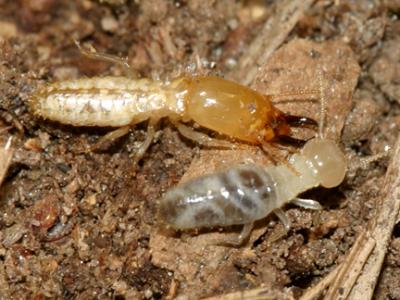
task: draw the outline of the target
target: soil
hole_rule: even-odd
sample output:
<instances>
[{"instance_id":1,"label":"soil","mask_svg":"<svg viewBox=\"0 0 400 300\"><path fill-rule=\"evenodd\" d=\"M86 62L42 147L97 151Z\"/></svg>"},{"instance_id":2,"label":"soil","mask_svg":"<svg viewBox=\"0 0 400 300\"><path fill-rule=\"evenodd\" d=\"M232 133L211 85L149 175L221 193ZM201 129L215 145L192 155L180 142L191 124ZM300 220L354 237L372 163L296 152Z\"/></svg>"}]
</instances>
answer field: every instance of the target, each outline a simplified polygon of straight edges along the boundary
<instances>
[{"instance_id":1,"label":"soil","mask_svg":"<svg viewBox=\"0 0 400 300\"><path fill-rule=\"evenodd\" d=\"M24 0L12 1L0 0L0 136L2 143L13 135L14 157L0 191L0 299L196 299L264 286L289 299L298 298L307 288L316 284L342 262L358 235L369 223L382 203L380 195L388 159L382 159L361 168L363 158L383 152L395 144L400 127L400 38L400 1L316 1L265 64L258 66L257 73L250 86L263 94L274 95L273 100L280 109L318 119L318 102L298 96L308 92L315 95L321 84L324 88L327 106L326 134L340 143L352 167L344 182L335 189L314 189L301 197L320 200L324 210L313 211L287 205L286 210L293 227L284 234L282 223L272 215L258 222L247 243L238 248L214 245L213 241L237 235L241 227L202 230L181 233L171 232L161 227L157 219L157 204L165 192L182 181L250 160L264 165L271 164L270 159L257 147L235 142L236 148L229 150L203 148L181 137L169 121L164 119L159 125L156 138L138 165L133 165L133 156L146 135L146 124L139 124L127 135L101 151L86 151L111 128L84 128L64 125L36 118L29 109L29 99L38 87L50 82L92 76L118 75L168 79L181 74L214 74L240 80L239 60L246 56L249 45L260 33L264 23L273 16L282 1L186 0L117 0L89 1ZM374 297L378 299L400 299L400 222L395 228ZM100 52L127 58L134 74L127 74L121 65L88 59L81 54L74 43L74 39L85 45L92 45ZM311 138L316 131L298 128L293 134L302 138ZM295 150L277 145L271 152L283 156Z\"/></svg>"}]
</instances>

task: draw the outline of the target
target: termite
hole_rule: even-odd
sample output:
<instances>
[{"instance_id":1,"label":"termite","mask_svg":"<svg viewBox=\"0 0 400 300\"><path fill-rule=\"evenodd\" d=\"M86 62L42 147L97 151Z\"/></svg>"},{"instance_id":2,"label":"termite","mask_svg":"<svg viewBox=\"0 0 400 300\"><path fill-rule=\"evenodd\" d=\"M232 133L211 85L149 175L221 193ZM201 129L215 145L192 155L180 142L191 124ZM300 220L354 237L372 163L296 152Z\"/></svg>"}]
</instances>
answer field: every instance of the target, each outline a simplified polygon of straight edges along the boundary
<instances>
[{"instance_id":1,"label":"termite","mask_svg":"<svg viewBox=\"0 0 400 300\"><path fill-rule=\"evenodd\" d=\"M346 159L342 151L334 141L325 137L323 133L325 106L325 102L321 86L321 106L319 132L316 137L306 142L300 152L292 155L287 164L260 166L253 164L247 164L235 166L223 171L193 179L167 191L159 204L159 217L161 221L176 230L183 230L206 227L217 227L235 225L243 225L242 231L235 239L224 241L228 244L241 245L248 237L253 227L254 222L266 217L273 211L283 223L286 229L290 229L290 222L282 208L286 203L292 203L304 208L315 209L321 209L321 205L315 200L297 198L300 194L312 188L320 186L327 188L337 187L344 179L347 168Z\"/></svg>"},{"instance_id":2,"label":"termite","mask_svg":"<svg viewBox=\"0 0 400 300\"><path fill-rule=\"evenodd\" d=\"M271 101L272 96L263 95L245 86L216 76L183 76L170 80L133 79L125 77L106 76L56 82L38 89L32 96L29 103L34 114L45 119L75 126L101 126L118 128L101 138L97 145L121 137L129 132L130 127L148 119L147 136L135 155L136 161L142 157L150 145L154 137L156 124L163 118L168 118L183 136L200 144L212 147L233 147L229 141L213 138L192 128L186 124L191 121L200 126L231 138L253 144L261 145L264 149L270 141L282 141L297 145L305 143L290 136L290 126L317 125L313 119L285 114L273 105ZM126 61L113 56L83 49L77 45L84 56L115 62L127 67Z\"/></svg>"}]
</instances>

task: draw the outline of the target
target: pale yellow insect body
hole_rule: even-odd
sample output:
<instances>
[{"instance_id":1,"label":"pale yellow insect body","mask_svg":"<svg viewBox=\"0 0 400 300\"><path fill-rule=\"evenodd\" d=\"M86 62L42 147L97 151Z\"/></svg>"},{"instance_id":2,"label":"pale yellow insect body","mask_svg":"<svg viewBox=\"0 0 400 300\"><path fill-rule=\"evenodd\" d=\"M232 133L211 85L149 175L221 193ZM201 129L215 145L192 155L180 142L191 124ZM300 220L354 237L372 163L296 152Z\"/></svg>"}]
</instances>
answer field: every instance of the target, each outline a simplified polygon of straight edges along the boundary
<instances>
[{"instance_id":1,"label":"pale yellow insect body","mask_svg":"<svg viewBox=\"0 0 400 300\"><path fill-rule=\"evenodd\" d=\"M118 129L104 136L99 143L117 138L129 132L129 127L145 120L149 120L146 139L138 151L137 159L141 158L151 143L155 133L154 126L161 118L168 117L183 136L204 145L214 147L231 147L230 143L226 141L212 138L207 135L197 131L183 123L193 121L203 127L235 139L250 143L264 146L268 142L285 138L291 142L303 142L288 136L290 129L289 125L298 126L306 124L315 124L315 120L285 114L271 104L271 96L263 95L249 88L228 80L214 76L182 76L169 81L165 81L108 76L88 78L53 83L39 89L31 98L30 105L33 113L45 119L75 126L91 126L118 127Z\"/></svg>"},{"instance_id":2,"label":"pale yellow insect body","mask_svg":"<svg viewBox=\"0 0 400 300\"><path fill-rule=\"evenodd\" d=\"M282 112L271 103L271 96L261 94L243 85L215 76L182 76L166 81L109 76L56 82L40 88L31 98L29 104L34 114L42 118L75 126L117 127L117 129L104 136L96 145L100 146L105 142L121 137L128 133L131 126L146 120L148 124L146 138L136 153L136 160L140 159L150 145L155 133L155 125L161 118L168 117L183 136L203 145L214 147L232 147L228 141L214 139L184 124L189 121L231 138L253 144L260 145L265 149L267 142L279 140L283 142L300 145L306 142L289 136L291 126L316 125L315 121L308 118L289 115ZM132 70L126 60L116 56L97 52L92 46L88 49L82 48L78 41L74 42L82 54L89 58L115 63L123 67L131 74Z\"/></svg>"},{"instance_id":3,"label":"pale yellow insect body","mask_svg":"<svg viewBox=\"0 0 400 300\"><path fill-rule=\"evenodd\" d=\"M173 84L160 81L153 81L146 79L134 80L124 77L107 76L109 77L97 77L57 82L42 88L32 97L31 106L35 114L54 121L75 126L101 126L120 127L138 123L151 118L177 117L184 112L184 101L178 94Z\"/></svg>"}]
</instances>

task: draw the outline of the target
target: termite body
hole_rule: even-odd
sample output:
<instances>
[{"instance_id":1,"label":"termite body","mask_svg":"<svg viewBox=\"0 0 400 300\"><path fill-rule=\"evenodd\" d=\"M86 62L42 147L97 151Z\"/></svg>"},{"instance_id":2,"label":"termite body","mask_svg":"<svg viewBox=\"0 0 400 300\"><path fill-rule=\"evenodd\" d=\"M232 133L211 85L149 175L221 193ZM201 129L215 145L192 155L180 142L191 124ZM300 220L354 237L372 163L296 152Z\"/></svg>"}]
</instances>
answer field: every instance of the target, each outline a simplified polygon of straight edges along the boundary
<instances>
[{"instance_id":1,"label":"termite body","mask_svg":"<svg viewBox=\"0 0 400 300\"><path fill-rule=\"evenodd\" d=\"M307 118L287 115L272 105L271 98L239 84L216 76L182 76L169 81L157 81L146 79L133 79L109 76L80 79L53 83L41 88L31 97L30 104L32 111L40 117L65 124L76 126L104 126L117 127L118 129L103 137L102 141L117 138L127 133L130 127L143 121L149 120L147 137L137 154L139 158L143 155L153 139L155 125L161 118L168 117L177 128L182 135L199 143L208 146L218 146L227 147L231 144L226 141L212 138L184 124L189 121L193 121L203 127L232 138L254 144L263 144L284 137L290 141L299 141L289 137L290 131L290 125L297 126L308 124L315 125L315 121Z\"/></svg>"},{"instance_id":2,"label":"termite body","mask_svg":"<svg viewBox=\"0 0 400 300\"><path fill-rule=\"evenodd\" d=\"M288 164L271 165L263 167L252 164L245 164L232 167L224 171L196 178L169 190L160 202L159 211L159 216L163 222L175 229L182 230L205 227L212 227L244 224L243 229L237 240L228 242L234 244L240 244L248 237L254 222L267 216L272 212L276 213L288 230L290 226L289 221L281 209L284 205L291 202L300 206L312 209L317 209L321 208L320 204L313 200L296 198L302 193L312 188L319 186L330 188L337 186L343 181L347 166L345 156L334 141L327 139L316 138L307 142L301 152L291 156Z\"/></svg>"}]
</instances>

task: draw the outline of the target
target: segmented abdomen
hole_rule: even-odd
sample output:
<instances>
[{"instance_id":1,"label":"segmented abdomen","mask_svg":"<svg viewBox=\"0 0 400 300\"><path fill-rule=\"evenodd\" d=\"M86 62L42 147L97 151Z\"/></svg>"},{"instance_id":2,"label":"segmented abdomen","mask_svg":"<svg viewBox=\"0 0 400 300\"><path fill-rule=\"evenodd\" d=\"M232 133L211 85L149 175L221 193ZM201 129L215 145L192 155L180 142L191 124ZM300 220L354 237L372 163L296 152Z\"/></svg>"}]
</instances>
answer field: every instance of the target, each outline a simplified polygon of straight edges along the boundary
<instances>
[{"instance_id":1,"label":"segmented abdomen","mask_svg":"<svg viewBox=\"0 0 400 300\"><path fill-rule=\"evenodd\" d=\"M269 214L273 209L277 208L277 199L273 180L269 174L263 169L255 165L244 165L232 168L225 172L212 174L189 181L168 191L161 201L159 211L162 220L176 229L187 229L201 227L223 226L248 223L262 218Z\"/></svg>"},{"instance_id":2,"label":"segmented abdomen","mask_svg":"<svg viewBox=\"0 0 400 300\"><path fill-rule=\"evenodd\" d=\"M95 77L54 83L40 89L32 97L30 104L34 113L44 118L59 122L65 124L69 124L77 126L107 126L118 127L140 122L148 118L152 113L155 114L161 110L168 110L166 95L161 85L144 79L140 80L133 80L121 77Z\"/></svg>"}]
</instances>

